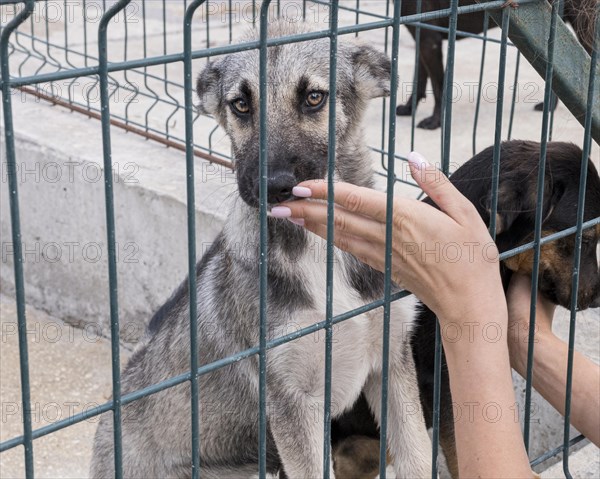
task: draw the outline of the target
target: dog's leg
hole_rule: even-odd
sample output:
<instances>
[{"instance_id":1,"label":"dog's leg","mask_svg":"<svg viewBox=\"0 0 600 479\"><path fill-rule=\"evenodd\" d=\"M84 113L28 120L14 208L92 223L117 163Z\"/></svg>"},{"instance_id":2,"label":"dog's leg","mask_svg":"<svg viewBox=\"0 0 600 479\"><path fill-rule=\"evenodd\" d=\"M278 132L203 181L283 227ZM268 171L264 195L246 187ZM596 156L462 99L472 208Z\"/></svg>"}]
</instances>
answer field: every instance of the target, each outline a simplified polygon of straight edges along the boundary
<instances>
[{"instance_id":1,"label":"dog's leg","mask_svg":"<svg viewBox=\"0 0 600 479\"><path fill-rule=\"evenodd\" d=\"M406 104L397 106L396 113L399 116L410 116L413 112L413 98L415 94L417 95L416 99L415 112L418 105L418 102L426 97L426 88L428 77L427 69L425 67L423 60L420 54L420 59L418 67L418 76L416 90L412 92Z\"/></svg>"},{"instance_id":2,"label":"dog's leg","mask_svg":"<svg viewBox=\"0 0 600 479\"><path fill-rule=\"evenodd\" d=\"M552 92L550 102L550 111L554 111L556 108L558 104L558 98L556 94ZM541 103L536 104L534 108L537 111L543 111L544 107L544 102L539 102Z\"/></svg>"},{"instance_id":3,"label":"dog's leg","mask_svg":"<svg viewBox=\"0 0 600 479\"><path fill-rule=\"evenodd\" d=\"M431 80L435 104L433 115L421 121L417 126L424 129L435 129L439 127L441 123L441 117L442 99L444 76L444 71L442 51L442 35L436 32L422 38L420 50L421 52L421 58L427 69L428 75Z\"/></svg>"},{"instance_id":4,"label":"dog's leg","mask_svg":"<svg viewBox=\"0 0 600 479\"><path fill-rule=\"evenodd\" d=\"M323 446L324 428L322 416L323 398L318 399L301 391L289 391L284 394L270 394L268 407L269 422L286 477L293 479L302 478L323 477ZM334 479L333 468L331 464L330 469L330 477Z\"/></svg>"},{"instance_id":5,"label":"dog's leg","mask_svg":"<svg viewBox=\"0 0 600 479\"><path fill-rule=\"evenodd\" d=\"M457 452L454 431L454 417L452 403L452 398L450 388L447 364L443 358L441 376L439 434L439 442L445 457L448 469L453 479L457 479L459 477ZM431 407L433 410L433 401L430 402ZM430 394L433 400L433 389Z\"/></svg>"},{"instance_id":6,"label":"dog's leg","mask_svg":"<svg viewBox=\"0 0 600 479\"><path fill-rule=\"evenodd\" d=\"M449 415L443 412L440 421L440 445L443 451L447 466L451 476L454 479L458 479L459 477L458 461L456 447L454 432L454 425L452 421L452 414L450 414L450 418L444 417Z\"/></svg>"},{"instance_id":7,"label":"dog's leg","mask_svg":"<svg viewBox=\"0 0 600 479\"><path fill-rule=\"evenodd\" d=\"M390 361L388 384L388 417L387 426L388 450L394 462L394 470L397 478L420 478L429 477L431 473L431 442L427 433L421 410L418 390L412 359L405 357L401 360ZM367 381L364 391L366 397L379 424L381 416L381 374L377 372L372 374Z\"/></svg>"},{"instance_id":8,"label":"dog's leg","mask_svg":"<svg viewBox=\"0 0 600 479\"><path fill-rule=\"evenodd\" d=\"M324 430L323 412L324 394L324 376L322 369L324 362L324 347L313 338L305 337L271 351L268 356L267 414L270 428L285 473L290 479L323 477L323 452ZM330 464L331 477L333 478L333 468ZM336 409L332 403L332 413Z\"/></svg>"}]
</instances>

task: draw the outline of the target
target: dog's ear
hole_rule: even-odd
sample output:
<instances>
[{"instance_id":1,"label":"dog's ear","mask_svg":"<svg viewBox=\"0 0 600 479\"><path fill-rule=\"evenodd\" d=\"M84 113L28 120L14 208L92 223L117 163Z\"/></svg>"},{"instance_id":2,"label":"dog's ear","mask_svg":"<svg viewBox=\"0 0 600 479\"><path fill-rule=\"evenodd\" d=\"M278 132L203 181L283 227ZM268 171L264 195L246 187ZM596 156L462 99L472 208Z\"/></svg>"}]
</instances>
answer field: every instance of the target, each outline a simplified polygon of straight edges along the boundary
<instances>
[{"instance_id":1,"label":"dog's ear","mask_svg":"<svg viewBox=\"0 0 600 479\"><path fill-rule=\"evenodd\" d=\"M500 234L509 230L517 218L522 215L528 215L533 218L535 217L537 205L537 188L535 182L531 183L530 188L520 188L527 183L514 183L509 181L499 185L498 194L498 203L496 219L496 233ZM547 176L544 189L543 217L542 224L551 216L557 203L561 200L566 188L562 182L554 182ZM488 214L488 219L491 214L491 192L485 201L486 210Z\"/></svg>"},{"instance_id":2,"label":"dog's ear","mask_svg":"<svg viewBox=\"0 0 600 479\"><path fill-rule=\"evenodd\" d=\"M221 95L220 90L221 66L221 62L217 61L215 62L209 62L198 77L196 85L196 90L199 100L198 107L201 113L206 114L216 115L219 108Z\"/></svg>"},{"instance_id":3,"label":"dog's ear","mask_svg":"<svg viewBox=\"0 0 600 479\"><path fill-rule=\"evenodd\" d=\"M390 94L391 65L390 59L382 52L368 45L358 44L354 46L352 54L352 61L354 69L355 78L355 82L357 86L367 99L387 96Z\"/></svg>"}]
</instances>

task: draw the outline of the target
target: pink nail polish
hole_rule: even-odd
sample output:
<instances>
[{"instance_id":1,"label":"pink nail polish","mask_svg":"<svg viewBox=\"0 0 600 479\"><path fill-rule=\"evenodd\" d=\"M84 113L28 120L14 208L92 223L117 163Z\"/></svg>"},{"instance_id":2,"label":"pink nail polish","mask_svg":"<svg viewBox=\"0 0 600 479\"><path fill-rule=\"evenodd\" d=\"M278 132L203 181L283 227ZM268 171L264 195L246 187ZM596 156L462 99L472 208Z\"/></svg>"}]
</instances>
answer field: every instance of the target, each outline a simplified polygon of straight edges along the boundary
<instances>
[{"instance_id":1,"label":"pink nail polish","mask_svg":"<svg viewBox=\"0 0 600 479\"><path fill-rule=\"evenodd\" d=\"M304 226L305 224L305 220L302 218L288 218L288 219L290 222L299 226Z\"/></svg>"},{"instance_id":2,"label":"pink nail polish","mask_svg":"<svg viewBox=\"0 0 600 479\"><path fill-rule=\"evenodd\" d=\"M271 216L277 218L287 218L291 217L291 212L290 208L283 206L276 206L271 209Z\"/></svg>"},{"instance_id":3,"label":"pink nail polish","mask_svg":"<svg viewBox=\"0 0 600 479\"><path fill-rule=\"evenodd\" d=\"M407 158L410 164L411 164L415 167L420 170L429 168L431 166L427 160L419 153L415 151L414 151L410 153L409 154Z\"/></svg>"},{"instance_id":4,"label":"pink nail polish","mask_svg":"<svg viewBox=\"0 0 600 479\"><path fill-rule=\"evenodd\" d=\"M308 198L312 196L312 192L309 188L300 186L295 186L292 190L292 194L297 197L304 198Z\"/></svg>"}]
</instances>

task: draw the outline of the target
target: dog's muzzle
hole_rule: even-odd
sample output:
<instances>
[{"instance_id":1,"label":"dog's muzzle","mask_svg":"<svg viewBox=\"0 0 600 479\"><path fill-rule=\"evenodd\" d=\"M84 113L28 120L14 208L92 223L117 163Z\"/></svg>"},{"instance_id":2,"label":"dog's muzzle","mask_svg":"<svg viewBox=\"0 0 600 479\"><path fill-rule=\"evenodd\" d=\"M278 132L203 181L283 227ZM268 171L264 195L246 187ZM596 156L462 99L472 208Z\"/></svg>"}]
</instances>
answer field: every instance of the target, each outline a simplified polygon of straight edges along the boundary
<instances>
[{"instance_id":1,"label":"dog's muzzle","mask_svg":"<svg viewBox=\"0 0 600 479\"><path fill-rule=\"evenodd\" d=\"M293 188L298 182L294 174L288 171L280 171L272 174L267 181L267 202L271 205L280 203L288 200L293 197L292 190ZM257 198L259 197L259 188L257 184L255 193Z\"/></svg>"}]
</instances>

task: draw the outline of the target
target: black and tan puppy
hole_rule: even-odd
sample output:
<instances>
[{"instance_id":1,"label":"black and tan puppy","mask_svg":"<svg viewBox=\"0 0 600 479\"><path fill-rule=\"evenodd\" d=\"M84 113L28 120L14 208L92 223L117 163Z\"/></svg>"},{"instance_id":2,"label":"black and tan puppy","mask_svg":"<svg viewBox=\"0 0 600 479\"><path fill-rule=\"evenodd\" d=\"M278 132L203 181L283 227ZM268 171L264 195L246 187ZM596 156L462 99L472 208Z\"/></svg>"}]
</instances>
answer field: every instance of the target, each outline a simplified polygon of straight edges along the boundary
<instances>
[{"instance_id":1,"label":"black and tan puppy","mask_svg":"<svg viewBox=\"0 0 600 479\"><path fill-rule=\"evenodd\" d=\"M424 129L437 129L441 123L442 95L444 76L442 41L448 38L448 33L421 28L420 35L418 78L416 87L417 103L426 97L427 80L430 79L435 102L433 115L422 120L417 126ZM596 0L565 0L564 5L563 19L572 25L579 41L590 54L593 45L594 17ZM479 35L484 29L484 11L458 15L457 28L460 31ZM421 12L430 12L450 8L451 0L422 0ZM417 0L406 0L402 2L401 12L402 16L417 14ZM396 114L402 116L412 115L412 94L405 105L397 105ZM449 20L447 16L429 21L429 25L445 28L449 28ZM459 6L473 5L479 3L474 0L459 0ZM416 26L406 25L412 36L416 38ZM497 26L494 20L489 20L489 29ZM517 1L511 1L512 6L516 5ZM465 38L457 35L457 40ZM535 108L541 110L541 104ZM553 109L556 105L555 99L553 105Z\"/></svg>"},{"instance_id":2,"label":"black and tan puppy","mask_svg":"<svg viewBox=\"0 0 600 479\"><path fill-rule=\"evenodd\" d=\"M540 143L522 141L510 141L502 143L501 152L496 241L501 253L532 240L535 222L538 167L540 152ZM554 142L548 144L545 179L542 232L544 236L574 226L576 221L582 153L580 148L570 143ZM348 470L364 470L363 478L374 477L378 474L378 431L366 405L361 397L353 409L332 424L336 467ZM556 304L569 308L571 299L571 280L575 235L571 235L541 246L539 292ZM434 374L435 314L421 303L412 341L413 355L417 371L421 403L427 427L432 427ZM491 186L493 147L489 147L468 161L451 176L451 180L464 195L475 205L482 218L489 224L490 216ZM583 230L579 287L577 301L579 310L600 306L600 274L596 247L600 240L600 225ZM452 476L459 477L454 438L454 421L446 362L443 357L441 372L440 442ZM600 217L600 178L593 164L588 162L584 217L585 221ZM533 249L502 261L500 271L506 288L513 272L531 274L533 263ZM366 443L363 436L372 437L376 444L370 444L371 455L357 454L352 445L358 434L362 445ZM343 451L354 451L347 455Z\"/></svg>"}]
</instances>

